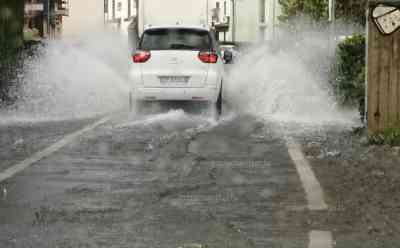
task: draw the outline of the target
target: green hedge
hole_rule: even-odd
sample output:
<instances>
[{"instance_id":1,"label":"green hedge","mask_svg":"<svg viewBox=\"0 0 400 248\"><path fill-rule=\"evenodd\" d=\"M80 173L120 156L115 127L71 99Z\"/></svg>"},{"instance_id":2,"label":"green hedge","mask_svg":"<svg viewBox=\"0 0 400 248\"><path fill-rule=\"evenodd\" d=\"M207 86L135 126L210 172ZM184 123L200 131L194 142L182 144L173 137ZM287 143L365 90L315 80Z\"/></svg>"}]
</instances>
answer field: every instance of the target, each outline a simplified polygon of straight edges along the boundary
<instances>
[{"instance_id":1,"label":"green hedge","mask_svg":"<svg viewBox=\"0 0 400 248\"><path fill-rule=\"evenodd\" d=\"M338 44L336 55L336 62L333 68L332 73L333 79L331 80L339 103L346 106L360 106L360 112L363 113L365 94L365 81L366 65L365 61L366 47L366 40L364 35L354 35L347 38Z\"/></svg>"}]
</instances>

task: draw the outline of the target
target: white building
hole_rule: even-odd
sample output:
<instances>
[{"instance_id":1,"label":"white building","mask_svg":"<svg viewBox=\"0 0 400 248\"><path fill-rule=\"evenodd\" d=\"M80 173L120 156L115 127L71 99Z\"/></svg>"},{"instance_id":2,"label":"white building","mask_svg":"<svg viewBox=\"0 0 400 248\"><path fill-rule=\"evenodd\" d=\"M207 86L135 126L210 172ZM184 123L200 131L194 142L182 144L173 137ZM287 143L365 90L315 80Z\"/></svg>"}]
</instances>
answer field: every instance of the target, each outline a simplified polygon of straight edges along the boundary
<instances>
[{"instance_id":1,"label":"white building","mask_svg":"<svg viewBox=\"0 0 400 248\"><path fill-rule=\"evenodd\" d=\"M219 32L219 39L222 41L245 43L249 43L260 42L266 40L272 40L275 34L278 18L281 12L278 0L138 0L139 4L139 29L148 24L156 25L161 23L168 24L179 22L179 20L189 20L196 19L200 23L204 23L210 25L214 25ZM105 21L108 25L120 30L124 33L128 32L128 27L136 15L136 7L135 0L100 0L104 1L105 9Z\"/></svg>"},{"instance_id":2,"label":"white building","mask_svg":"<svg viewBox=\"0 0 400 248\"><path fill-rule=\"evenodd\" d=\"M278 17L281 13L280 6L277 0L209 0L210 3L215 6L210 9L219 8L219 16L220 22L224 22L225 20L229 20L229 31L226 35L228 41L232 41L242 43L249 43L258 42L266 40L272 40L274 37L278 23ZM220 40L224 40L223 39L220 34Z\"/></svg>"},{"instance_id":3,"label":"white building","mask_svg":"<svg viewBox=\"0 0 400 248\"><path fill-rule=\"evenodd\" d=\"M104 0L105 11L105 20L108 26L116 29L126 34L128 33L128 27L136 15L136 7L135 0Z\"/></svg>"},{"instance_id":4,"label":"white building","mask_svg":"<svg viewBox=\"0 0 400 248\"><path fill-rule=\"evenodd\" d=\"M104 7L103 0L69 0L69 5L70 9L68 17L64 18L63 25L63 36L78 36L86 33L90 33L102 30L104 27Z\"/></svg>"}]
</instances>

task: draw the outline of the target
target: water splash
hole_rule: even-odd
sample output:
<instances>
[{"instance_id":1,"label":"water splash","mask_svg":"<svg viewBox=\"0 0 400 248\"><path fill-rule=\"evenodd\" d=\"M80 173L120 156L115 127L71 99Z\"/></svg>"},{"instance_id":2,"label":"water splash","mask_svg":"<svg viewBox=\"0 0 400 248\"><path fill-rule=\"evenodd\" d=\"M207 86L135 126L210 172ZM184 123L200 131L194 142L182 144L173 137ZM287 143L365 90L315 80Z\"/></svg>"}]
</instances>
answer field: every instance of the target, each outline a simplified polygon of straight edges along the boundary
<instances>
[{"instance_id":1,"label":"water splash","mask_svg":"<svg viewBox=\"0 0 400 248\"><path fill-rule=\"evenodd\" d=\"M128 77L129 55L128 42L127 38L117 33L109 32L90 34L80 38L49 41L38 48L34 56L29 56L25 59L24 72L21 76L21 87L17 90L18 98L16 103L7 110L1 113L3 121L13 121L58 120L91 117L110 112L125 107L128 103L129 81Z\"/></svg>"},{"instance_id":2,"label":"water splash","mask_svg":"<svg viewBox=\"0 0 400 248\"><path fill-rule=\"evenodd\" d=\"M161 125L164 129L169 130L177 129L189 129L195 127L202 129L203 128L212 128L232 120L237 116L234 112L230 111L226 113L217 120L208 113L202 114L192 114L188 113L181 109L173 109L166 112L151 115L139 116L134 116L132 115L126 120L116 126L118 128L133 128L138 126L142 126Z\"/></svg>"},{"instance_id":3,"label":"water splash","mask_svg":"<svg viewBox=\"0 0 400 248\"><path fill-rule=\"evenodd\" d=\"M301 123L309 125L341 124L352 125L357 121L357 112L353 110L344 110L337 105L328 82L328 73L331 62L335 44L328 44L327 32L312 31L314 32L305 32L302 36L290 34L280 38L286 42L278 42L278 44L266 44L251 48L233 68L228 85L226 89L228 102L240 111L250 113L260 118L285 123Z\"/></svg>"}]
</instances>

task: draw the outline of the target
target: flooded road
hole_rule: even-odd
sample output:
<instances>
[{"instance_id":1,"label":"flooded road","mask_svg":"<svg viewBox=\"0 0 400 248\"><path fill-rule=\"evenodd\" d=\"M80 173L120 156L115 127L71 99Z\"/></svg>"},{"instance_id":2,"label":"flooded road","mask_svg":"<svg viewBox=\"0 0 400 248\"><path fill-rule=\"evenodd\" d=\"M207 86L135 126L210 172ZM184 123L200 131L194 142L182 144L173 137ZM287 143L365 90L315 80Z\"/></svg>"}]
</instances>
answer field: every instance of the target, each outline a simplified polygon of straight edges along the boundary
<instances>
[{"instance_id":1,"label":"flooded road","mask_svg":"<svg viewBox=\"0 0 400 248\"><path fill-rule=\"evenodd\" d=\"M307 203L294 165L289 156L285 141L273 123L262 122L249 115L229 115L217 122L201 115L193 115L178 110L154 115L133 117L126 113L115 114L110 121L88 132L51 155L34 164L14 177L0 183L3 193L0 203L0 247L198 247L206 245L210 247L307 247L309 231L304 223L296 221L296 216L304 214ZM23 138L32 149L17 148L1 155L3 169L12 164L7 157L23 160L44 144L29 142L29 138ZM48 128L28 127L45 136L49 144L58 139L59 132L70 133L79 125L83 126L87 123L83 122L56 127L57 132L52 132L51 124ZM0 131L2 136L9 131L4 126Z\"/></svg>"},{"instance_id":2,"label":"flooded road","mask_svg":"<svg viewBox=\"0 0 400 248\"><path fill-rule=\"evenodd\" d=\"M140 115L126 112L131 84L129 77L130 60L126 42L114 34L105 34L82 40L51 42L40 48L38 56L27 59L18 99L13 106L0 110L0 247L24 248L28 247L59 248L132 247L136 248L267 247L303 248L322 240L331 247L331 234L323 221L317 222L325 213L325 209L311 214L309 208L314 186L307 188L301 180L311 175L300 176L298 171L309 165L299 149L289 152L288 138L317 140L327 124L343 131L353 126L357 117L354 110L341 111L331 95L326 76L327 61L319 59L327 52L323 37L312 36L290 48L256 47L233 65L226 65L229 74L223 86L226 109L218 121L201 111L167 110L163 112ZM93 126L106 115L107 121Z\"/></svg>"}]
</instances>

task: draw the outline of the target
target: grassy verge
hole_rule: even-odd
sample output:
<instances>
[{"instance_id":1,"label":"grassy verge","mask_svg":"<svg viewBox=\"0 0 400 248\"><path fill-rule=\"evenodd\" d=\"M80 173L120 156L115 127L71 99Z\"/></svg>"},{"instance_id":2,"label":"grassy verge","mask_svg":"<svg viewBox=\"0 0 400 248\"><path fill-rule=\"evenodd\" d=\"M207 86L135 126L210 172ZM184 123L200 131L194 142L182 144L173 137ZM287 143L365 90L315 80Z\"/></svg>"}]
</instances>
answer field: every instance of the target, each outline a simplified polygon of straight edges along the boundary
<instances>
[{"instance_id":1,"label":"grassy verge","mask_svg":"<svg viewBox=\"0 0 400 248\"><path fill-rule=\"evenodd\" d=\"M388 128L382 132L374 135L371 135L369 138L369 143L375 145L385 145L396 146L400 146L400 128Z\"/></svg>"}]
</instances>

